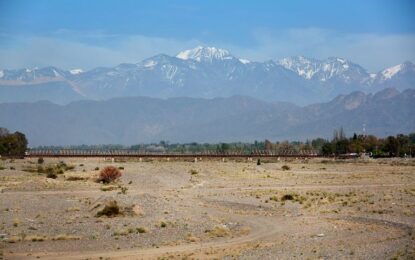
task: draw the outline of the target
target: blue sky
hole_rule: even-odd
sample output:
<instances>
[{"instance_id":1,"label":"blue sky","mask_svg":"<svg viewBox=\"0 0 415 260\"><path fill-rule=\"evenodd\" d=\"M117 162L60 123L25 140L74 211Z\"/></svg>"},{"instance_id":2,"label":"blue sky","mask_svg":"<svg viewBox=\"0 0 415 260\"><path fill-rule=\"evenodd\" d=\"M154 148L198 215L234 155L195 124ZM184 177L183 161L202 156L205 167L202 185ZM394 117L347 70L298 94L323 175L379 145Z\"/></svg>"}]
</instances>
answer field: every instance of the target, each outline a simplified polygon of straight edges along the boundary
<instances>
[{"instance_id":1,"label":"blue sky","mask_svg":"<svg viewBox=\"0 0 415 260\"><path fill-rule=\"evenodd\" d=\"M314 58L325 58L332 56L344 57L362 65L373 72L402 62L406 60L415 61L415 1L389 0L309 1L305 0L277 1L244 1L240 0L216 1L150 1L62 0L58 1L0 0L0 68L11 68L53 65L65 68L82 68L87 69L98 66L111 66L124 62L137 62L147 57L161 53L173 55L181 50L200 45L214 46L229 49L235 56L260 61L296 55L303 55Z\"/></svg>"}]
</instances>

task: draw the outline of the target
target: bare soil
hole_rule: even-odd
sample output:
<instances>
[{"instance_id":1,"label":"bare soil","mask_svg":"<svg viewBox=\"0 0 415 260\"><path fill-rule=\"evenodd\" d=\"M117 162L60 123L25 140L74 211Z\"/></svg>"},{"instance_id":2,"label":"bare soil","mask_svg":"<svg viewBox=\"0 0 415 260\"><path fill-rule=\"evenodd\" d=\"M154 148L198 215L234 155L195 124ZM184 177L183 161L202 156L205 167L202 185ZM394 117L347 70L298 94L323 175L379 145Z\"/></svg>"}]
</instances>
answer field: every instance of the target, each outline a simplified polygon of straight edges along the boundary
<instances>
[{"instance_id":1,"label":"bare soil","mask_svg":"<svg viewBox=\"0 0 415 260\"><path fill-rule=\"evenodd\" d=\"M257 166L255 160L198 160L194 162L162 159L145 161L121 159L115 160L100 158L86 158L45 159L42 167L54 167L62 160L70 167L54 179L46 177L46 173L39 173L37 159L0 160L0 183L0 259L225 259L415 259L415 159L383 159L331 160L323 159L266 161ZM104 184L96 182L99 170L109 165L123 168L122 177L116 183ZM119 209L118 214L108 216L97 214L111 201L115 201Z\"/></svg>"}]
</instances>

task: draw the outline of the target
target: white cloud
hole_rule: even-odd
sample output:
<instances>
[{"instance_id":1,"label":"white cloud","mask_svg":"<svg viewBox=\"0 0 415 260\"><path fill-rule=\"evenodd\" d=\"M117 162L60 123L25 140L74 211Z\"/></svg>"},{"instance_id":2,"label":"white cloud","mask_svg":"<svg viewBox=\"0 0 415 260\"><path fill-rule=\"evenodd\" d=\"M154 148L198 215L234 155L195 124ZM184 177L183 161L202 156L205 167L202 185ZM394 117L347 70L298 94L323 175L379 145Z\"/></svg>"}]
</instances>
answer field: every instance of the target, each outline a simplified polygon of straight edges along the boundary
<instances>
[{"instance_id":1,"label":"white cloud","mask_svg":"<svg viewBox=\"0 0 415 260\"><path fill-rule=\"evenodd\" d=\"M7 42L0 42L0 68L16 68L52 65L68 69L79 67L85 69L101 66L112 66L122 63L134 63L154 55L162 53L173 55L184 49L191 48L199 44L207 45L195 39L183 40L137 35L110 35L100 32L74 32L62 30L52 35L44 36L27 36L9 37ZM267 29L258 30L251 35L255 43L253 46L245 47L237 44L212 41L207 44L229 49L235 56L260 61L298 55L304 55L309 57L322 59L332 56L344 57L372 71L377 71L407 60L415 61L415 34L392 34L388 35L372 34L357 34L343 33L317 28L305 28L276 31Z\"/></svg>"}]
</instances>

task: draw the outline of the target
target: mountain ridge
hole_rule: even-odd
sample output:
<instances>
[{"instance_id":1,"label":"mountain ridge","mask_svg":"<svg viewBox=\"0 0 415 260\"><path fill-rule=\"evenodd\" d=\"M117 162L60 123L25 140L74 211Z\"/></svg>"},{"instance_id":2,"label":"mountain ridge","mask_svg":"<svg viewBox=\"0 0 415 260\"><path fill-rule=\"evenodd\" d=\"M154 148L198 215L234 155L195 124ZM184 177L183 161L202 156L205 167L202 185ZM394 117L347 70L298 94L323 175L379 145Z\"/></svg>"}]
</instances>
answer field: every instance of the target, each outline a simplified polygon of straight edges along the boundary
<instances>
[{"instance_id":1,"label":"mountain ridge","mask_svg":"<svg viewBox=\"0 0 415 260\"><path fill-rule=\"evenodd\" d=\"M159 54L136 63L125 63L112 67L100 67L85 71L80 69L64 70L51 66L43 68L8 70L0 70L0 102L14 102L46 99L62 104L77 100L88 99L103 100L115 97L132 96L146 96L163 98L183 96L209 98L242 95L270 101L287 101L302 105L327 101L341 94L345 94L358 90L368 93L392 87L402 90L415 87L415 65L409 61L372 74L359 65L345 59L333 57L323 60L312 59L301 56L282 59L278 61L270 60L263 62L251 61L233 56L229 51L220 48L199 46L193 49L183 51L174 56ZM53 88L59 85L59 91ZM67 97L62 97L63 92Z\"/></svg>"},{"instance_id":2,"label":"mountain ridge","mask_svg":"<svg viewBox=\"0 0 415 260\"><path fill-rule=\"evenodd\" d=\"M164 99L144 97L124 97L101 101L82 100L63 105L54 104L49 101L43 101L28 103L0 103L0 125L14 131L19 130L27 135L31 146L46 145L109 144L130 144L157 142L164 140L172 142L207 142L250 141L268 139L277 141L288 140L304 140L318 137L331 138L333 130L343 126L347 134L361 133L362 125L366 125L367 133L382 136L415 131L415 90L396 91L390 88L374 94L366 94L362 92L354 92L348 95L341 95L328 102L309 105L303 107L285 102L268 102L245 96L221 97L212 99L180 97Z\"/></svg>"}]
</instances>

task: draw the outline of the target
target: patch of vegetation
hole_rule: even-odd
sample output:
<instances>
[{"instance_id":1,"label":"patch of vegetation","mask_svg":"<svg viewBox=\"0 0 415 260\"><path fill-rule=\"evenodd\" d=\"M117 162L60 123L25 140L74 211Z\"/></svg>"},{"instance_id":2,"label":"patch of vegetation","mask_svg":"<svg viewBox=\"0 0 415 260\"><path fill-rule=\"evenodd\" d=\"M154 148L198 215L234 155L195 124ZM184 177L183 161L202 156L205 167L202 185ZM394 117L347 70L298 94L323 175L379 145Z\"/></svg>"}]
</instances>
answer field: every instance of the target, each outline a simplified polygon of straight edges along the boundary
<instances>
[{"instance_id":1,"label":"patch of vegetation","mask_svg":"<svg viewBox=\"0 0 415 260\"><path fill-rule=\"evenodd\" d=\"M44 161L43 157L39 157L37 161L38 164L43 164L44 162Z\"/></svg>"},{"instance_id":2,"label":"patch of vegetation","mask_svg":"<svg viewBox=\"0 0 415 260\"><path fill-rule=\"evenodd\" d=\"M47 237L45 236L36 235L32 235L30 236L26 236L24 240L28 241L37 242L41 242L47 240Z\"/></svg>"},{"instance_id":3,"label":"patch of vegetation","mask_svg":"<svg viewBox=\"0 0 415 260\"><path fill-rule=\"evenodd\" d=\"M283 171L292 169L287 165L283 165L281 168Z\"/></svg>"},{"instance_id":4,"label":"patch of vegetation","mask_svg":"<svg viewBox=\"0 0 415 260\"><path fill-rule=\"evenodd\" d=\"M261 165L261 160L259 158L257 161L257 165Z\"/></svg>"},{"instance_id":5,"label":"patch of vegetation","mask_svg":"<svg viewBox=\"0 0 415 260\"><path fill-rule=\"evenodd\" d=\"M128 189L127 187L123 186L119 186L120 190L120 193L125 194L126 194L126 193Z\"/></svg>"},{"instance_id":6,"label":"patch of vegetation","mask_svg":"<svg viewBox=\"0 0 415 260\"><path fill-rule=\"evenodd\" d=\"M58 177L56 173L54 172L48 172L46 175L47 179L48 178L56 179Z\"/></svg>"},{"instance_id":7,"label":"patch of vegetation","mask_svg":"<svg viewBox=\"0 0 415 260\"><path fill-rule=\"evenodd\" d=\"M111 186L104 186L99 189L102 191L110 191L118 189L118 187L113 185L109 185Z\"/></svg>"},{"instance_id":8,"label":"patch of vegetation","mask_svg":"<svg viewBox=\"0 0 415 260\"><path fill-rule=\"evenodd\" d=\"M194 169L191 169L190 172L191 175L197 175L198 173L198 171Z\"/></svg>"},{"instance_id":9,"label":"patch of vegetation","mask_svg":"<svg viewBox=\"0 0 415 260\"><path fill-rule=\"evenodd\" d=\"M167 223L166 223L163 221L160 222L160 227L163 228L167 227Z\"/></svg>"},{"instance_id":10,"label":"patch of vegetation","mask_svg":"<svg viewBox=\"0 0 415 260\"><path fill-rule=\"evenodd\" d=\"M212 237L225 237L230 235L230 231L227 227L221 226L216 226L214 229L210 230L205 230L205 233Z\"/></svg>"},{"instance_id":11,"label":"patch of vegetation","mask_svg":"<svg viewBox=\"0 0 415 260\"><path fill-rule=\"evenodd\" d=\"M109 202L104 206L104 208L103 209L97 212L96 217L106 216L109 217L114 217L121 214L121 212L120 208L117 203L118 202L114 200Z\"/></svg>"},{"instance_id":12,"label":"patch of vegetation","mask_svg":"<svg viewBox=\"0 0 415 260\"><path fill-rule=\"evenodd\" d=\"M57 241L58 240L78 240L81 238L78 236L68 235L62 234L60 235L58 235L52 238L51 240Z\"/></svg>"},{"instance_id":13,"label":"patch of vegetation","mask_svg":"<svg viewBox=\"0 0 415 260\"><path fill-rule=\"evenodd\" d=\"M76 176L67 176L65 179L68 181L83 181L88 179L88 177Z\"/></svg>"},{"instance_id":14,"label":"patch of vegetation","mask_svg":"<svg viewBox=\"0 0 415 260\"><path fill-rule=\"evenodd\" d=\"M286 194L281 197L281 201L292 200L294 200L294 196L291 194Z\"/></svg>"},{"instance_id":15,"label":"patch of vegetation","mask_svg":"<svg viewBox=\"0 0 415 260\"><path fill-rule=\"evenodd\" d=\"M130 232L127 230L118 230L120 231L115 231L113 234L113 236L125 236L129 234Z\"/></svg>"},{"instance_id":16,"label":"patch of vegetation","mask_svg":"<svg viewBox=\"0 0 415 260\"><path fill-rule=\"evenodd\" d=\"M122 175L120 171L120 170L113 166L107 166L101 170L98 180L98 182L109 183L113 182L120 178Z\"/></svg>"},{"instance_id":17,"label":"patch of vegetation","mask_svg":"<svg viewBox=\"0 0 415 260\"><path fill-rule=\"evenodd\" d=\"M123 166L119 166L118 169L120 170L124 170L124 167Z\"/></svg>"},{"instance_id":18,"label":"patch of vegetation","mask_svg":"<svg viewBox=\"0 0 415 260\"><path fill-rule=\"evenodd\" d=\"M136 232L142 234L140 233L145 233L148 231L146 229L142 227L138 227L137 229L136 227Z\"/></svg>"},{"instance_id":19,"label":"patch of vegetation","mask_svg":"<svg viewBox=\"0 0 415 260\"><path fill-rule=\"evenodd\" d=\"M96 168L93 170L97 171L101 168L97 167L94 167Z\"/></svg>"}]
</instances>

